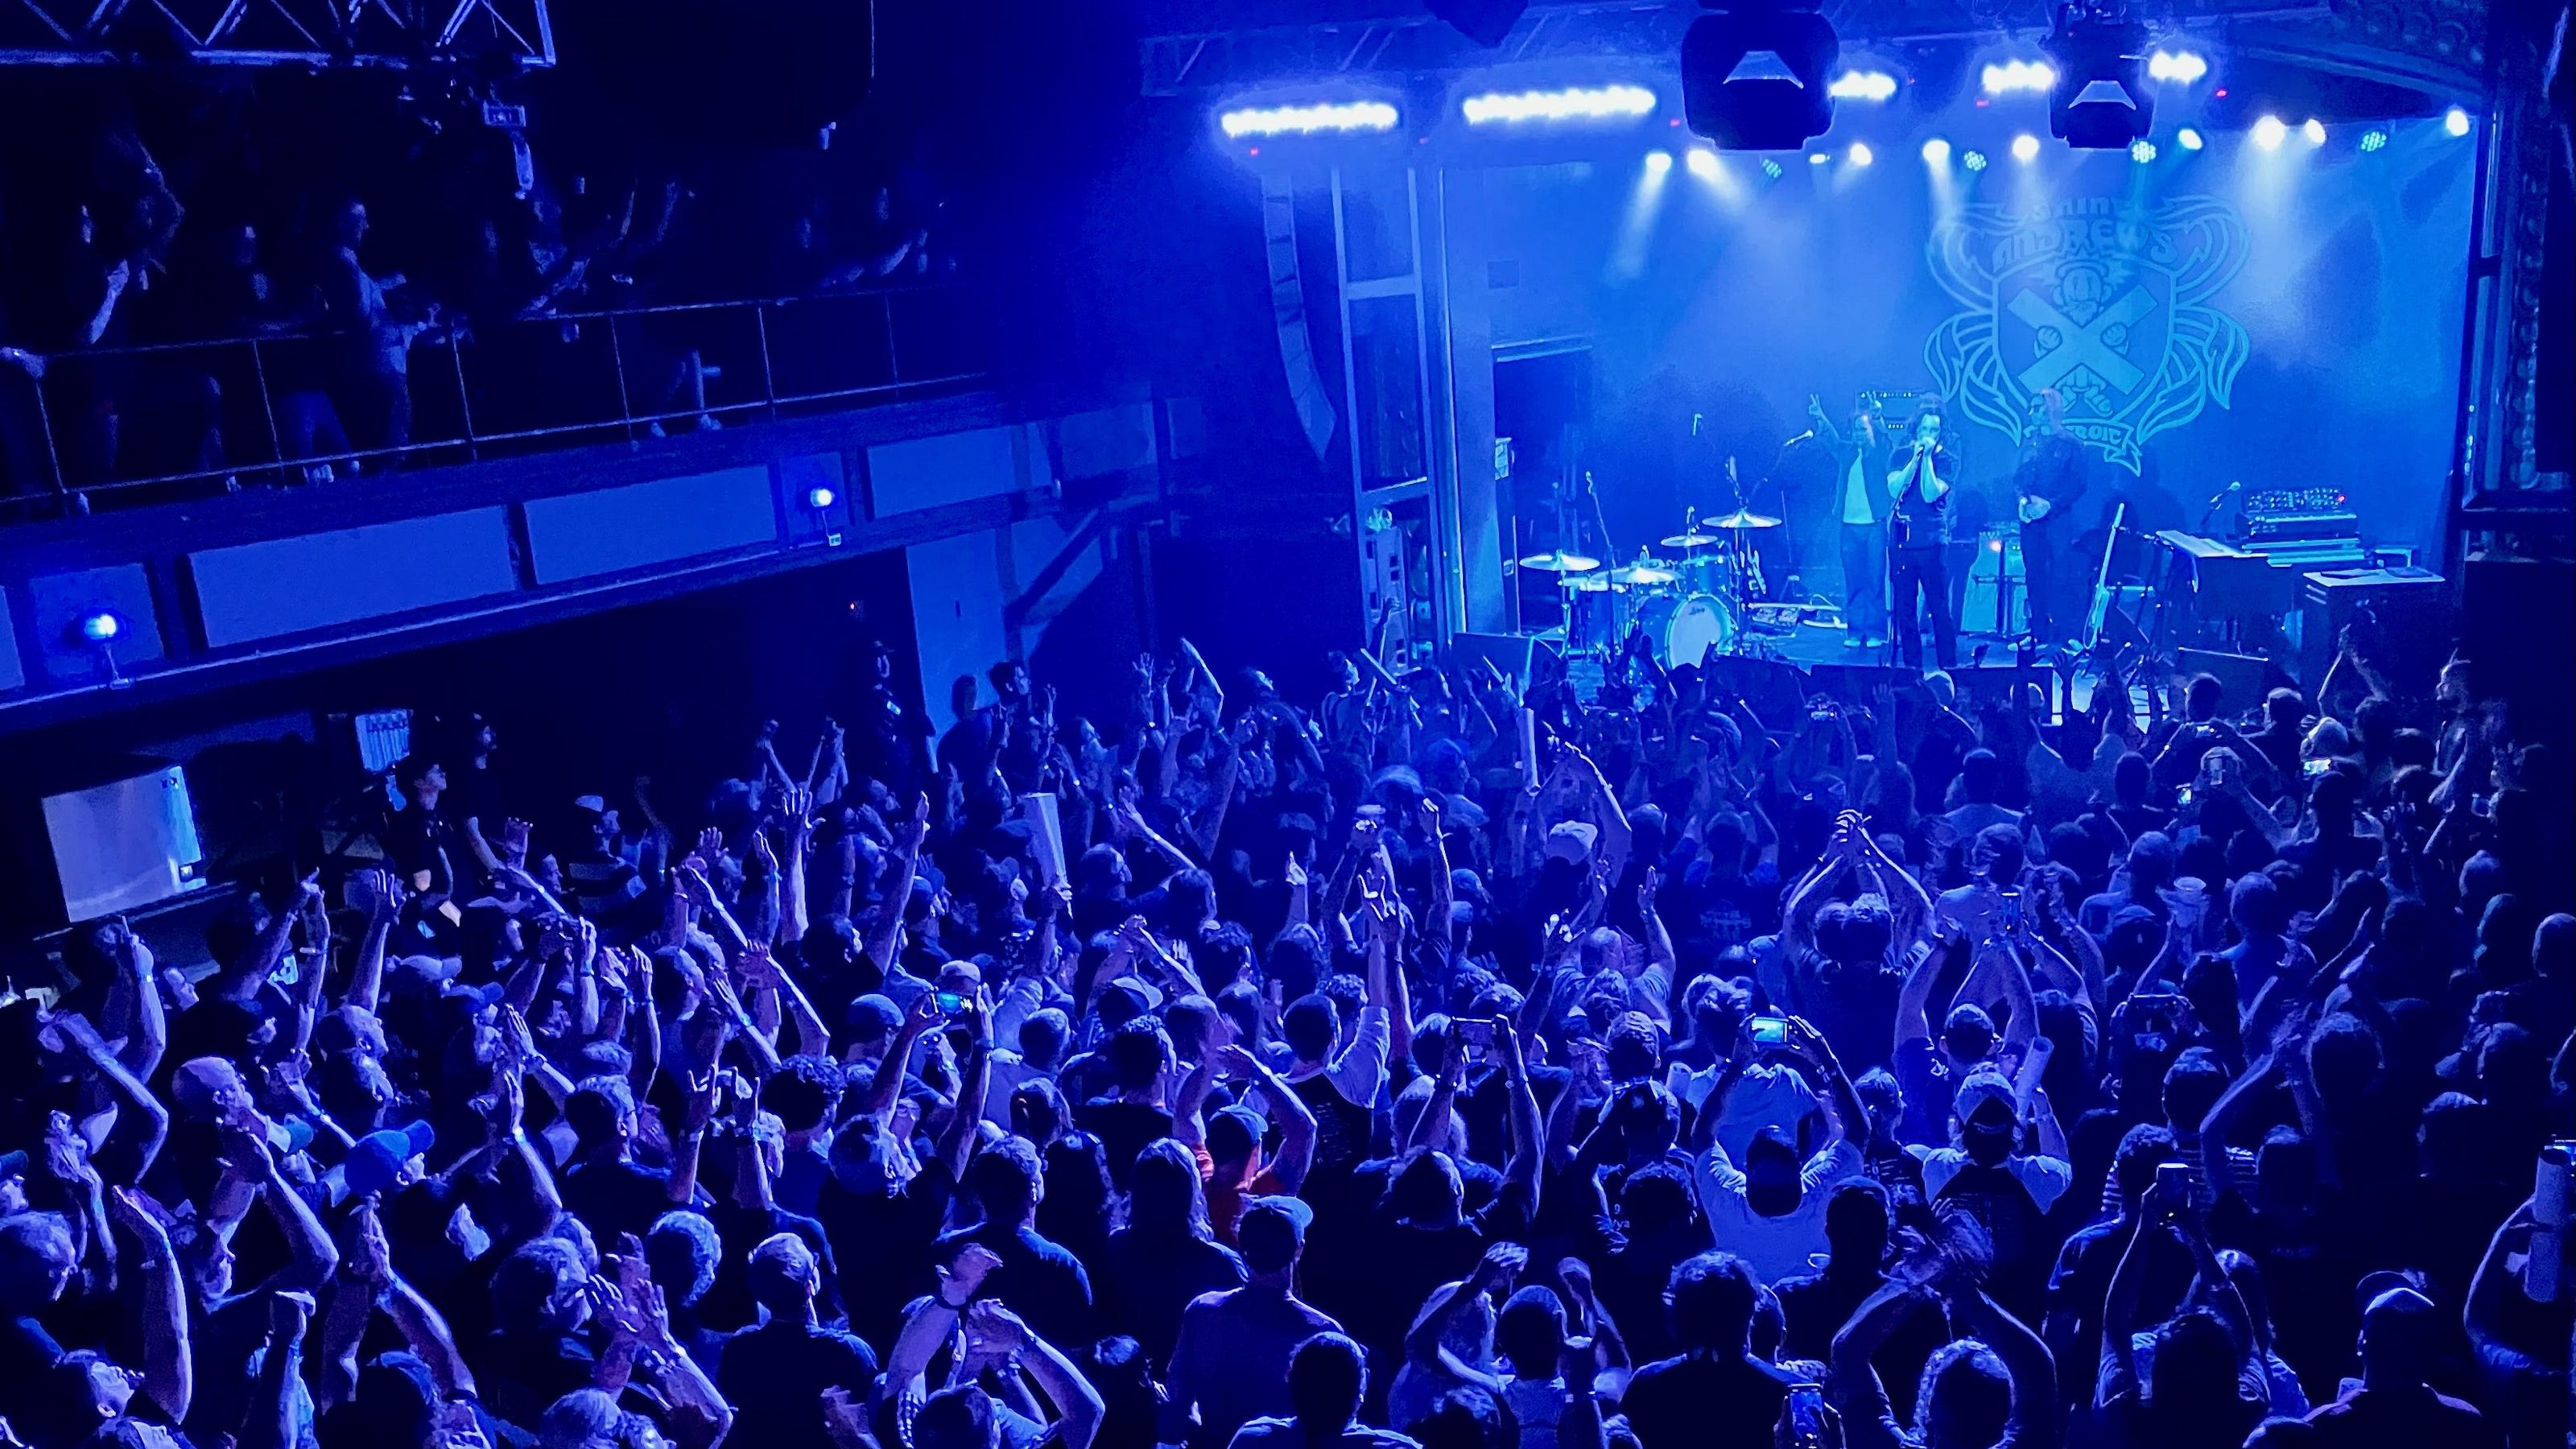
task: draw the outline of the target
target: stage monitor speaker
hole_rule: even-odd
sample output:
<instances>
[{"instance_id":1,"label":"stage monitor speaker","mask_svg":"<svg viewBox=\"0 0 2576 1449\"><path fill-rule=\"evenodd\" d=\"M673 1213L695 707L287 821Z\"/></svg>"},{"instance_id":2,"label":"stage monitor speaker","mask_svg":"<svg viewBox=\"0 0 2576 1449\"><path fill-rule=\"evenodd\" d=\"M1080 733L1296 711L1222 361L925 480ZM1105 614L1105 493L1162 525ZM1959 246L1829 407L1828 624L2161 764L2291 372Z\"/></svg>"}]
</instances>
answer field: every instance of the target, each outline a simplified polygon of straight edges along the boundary
<instances>
[{"instance_id":1,"label":"stage monitor speaker","mask_svg":"<svg viewBox=\"0 0 2576 1449\"><path fill-rule=\"evenodd\" d=\"M1446 22L1479 45L1489 48L1499 47L1527 7L1528 0L1426 0L1426 7L1431 14Z\"/></svg>"},{"instance_id":2,"label":"stage monitor speaker","mask_svg":"<svg viewBox=\"0 0 2576 1449\"><path fill-rule=\"evenodd\" d=\"M2301 577L2300 682L2312 691L2320 686L2337 652L2342 629L2352 626L2380 670L2402 694L2428 696L2454 641L2450 588L2442 576L2419 568L2345 568L2308 572Z\"/></svg>"},{"instance_id":3,"label":"stage monitor speaker","mask_svg":"<svg viewBox=\"0 0 2576 1449\"><path fill-rule=\"evenodd\" d=\"M2283 669L2267 657L2188 648L2176 649L2176 671L2186 677L2204 673L2219 681L2223 712L2233 714L2257 706L2272 688L2297 684Z\"/></svg>"},{"instance_id":4,"label":"stage monitor speaker","mask_svg":"<svg viewBox=\"0 0 2576 1449\"><path fill-rule=\"evenodd\" d=\"M1517 690L1527 691L1540 644L1535 638L1522 635L1462 631L1453 635L1450 642L1453 664L1473 676L1481 673L1480 661L1490 661L1501 674L1512 681Z\"/></svg>"}]
</instances>

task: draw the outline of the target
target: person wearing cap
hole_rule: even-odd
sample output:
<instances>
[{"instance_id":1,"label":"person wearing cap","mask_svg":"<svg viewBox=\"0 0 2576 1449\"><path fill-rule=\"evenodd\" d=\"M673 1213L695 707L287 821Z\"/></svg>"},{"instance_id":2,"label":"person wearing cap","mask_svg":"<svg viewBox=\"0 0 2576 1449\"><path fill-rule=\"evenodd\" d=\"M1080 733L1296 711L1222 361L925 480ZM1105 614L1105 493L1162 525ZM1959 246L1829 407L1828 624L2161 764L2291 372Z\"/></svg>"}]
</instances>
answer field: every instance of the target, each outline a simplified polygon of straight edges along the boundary
<instances>
[{"instance_id":1,"label":"person wearing cap","mask_svg":"<svg viewBox=\"0 0 2576 1449\"><path fill-rule=\"evenodd\" d=\"M561 853L562 867L574 905L585 918L604 923L627 921L644 902L645 886L636 864L627 857L619 812L598 794L584 794L573 799L571 814L580 839L576 848Z\"/></svg>"},{"instance_id":2,"label":"person wearing cap","mask_svg":"<svg viewBox=\"0 0 2576 1449\"><path fill-rule=\"evenodd\" d=\"M1716 1138L1716 1127L1726 1116L1726 1099L1756 1056L1744 1049L1715 1086L1694 1128L1695 1183L1715 1241L1747 1263L1765 1284L1806 1270L1811 1255L1825 1250L1828 1194L1834 1184L1863 1173L1863 1162L1850 1134L1866 1114L1825 1038L1803 1019L1789 1018L1787 1045L1776 1049L1779 1060L1815 1077L1824 1110L1824 1141L1802 1159L1795 1141L1776 1125L1758 1129L1740 1164Z\"/></svg>"},{"instance_id":3,"label":"person wearing cap","mask_svg":"<svg viewBox=\"0 0 2576 1449\"><path fill-rule=\"evenodd\" d=\"M1963 996L1984 982L2007 1014L2000 1039L1993 1014L1973 1000L1959 1000L1944 1019L1938 1044L1930 1037L1928 1015L1933 991L1945 962L1962 948L1920 953L1908 970L1899 994L1894 1031L1894 1070L1905 1097L1908 1113L1900 1132L1910 1144L1929 1145L1947 1138L1941 1109L1956 1096L1956 1084L1969 1072L1994 1060L2000 1048L2017 1055L2030 1051L2037 1037L2037 1015L2026 970L2013 942L1991 936L1968 945L1972 962L1968 980L1959 989Z\"/></svg>"},{"instance_id":4,"label":"person wearing cap","mask_svg":"<svg viewBox=\"0 0 2576 1449\"><path fill-rule=\"evenodd\" d=\"M1917 1150L1923 1165L1925 1193L1937 1210L1956 1209L1976 1219L1993 1241L1991 1289L2020 1319L2039 1318L2042 1292L2054 1257L2045 1219L2073 1178L2062 1137L2040 1096L2026 1107L2011 1078L1991 1065L1974 1068L1961 1082L1953 1107L1952 1146Z\"/></svg>"},{"instance_id":5,"label":"person wearing cap","mask_svg":"<svg viewBox=\"0 0 2576 1449\"><path fill-rule=\"evenodd\" d=\"M2402 1446L2437 1446L2441 1449L2486 1449L2503 1440L2476 1407L2437 1391L2429 1381L2439 1365L2450 1330L2435 1304L2412 1286L2391 1286L2377 1293L2364 1310L2359 1348L2362 1377L2335 1401L2314 1409L2306 1419L2319 1430L2318 1442L2330 1449L2398 1449Z\"/></svg>"},{"instance_id":6,"label":"person wearing cap","mask_svg":"<svg viewBox=\"0 0 2576 1449\"><path fill-rule=\"evenodd\" d=\"M1322 1334L1339 1334L1340 1325L1296 1296L1296 1274L1314 1213L1303 1201L1291 1196L1254 1196L1244 1207L1237 1234L1248 1279L1242 1287L1202 1295L1186 1306L1166 1380L1167 1395L1161 1436L1164 1443L1185 1443L1192 1449L1224 1449L1246 1423L1263 1417L1289 1414L1296 1408L1287 1387L1298 1346Z\"/></svg>"},{"instance_id":7,"label":"person wearing cap","mask_svg":"<svg viewBox=\"0 0 2576 1449\"><path fill-rule=\"evenodd\" d=\"M1315 1117L1288 1084L1238 1043L1216 1046L1199 1070L1218 1076L1242 1094L1246 1087L1264 1103L1269 1119L1239 1101L1210 1114L1192 1114L1178 1125L1184 1142L1195 1142L1207 1163L1206 1207L1216 1241L1238 1247L1238 1222L1248 1203L1263 1196L1294 1195L1301 1187L1314 1159ZM1265 1158L1261 1150L1269 1123L1276 1123L1281 1133L1278 1150Z\"/></svg>"}]
</instances>

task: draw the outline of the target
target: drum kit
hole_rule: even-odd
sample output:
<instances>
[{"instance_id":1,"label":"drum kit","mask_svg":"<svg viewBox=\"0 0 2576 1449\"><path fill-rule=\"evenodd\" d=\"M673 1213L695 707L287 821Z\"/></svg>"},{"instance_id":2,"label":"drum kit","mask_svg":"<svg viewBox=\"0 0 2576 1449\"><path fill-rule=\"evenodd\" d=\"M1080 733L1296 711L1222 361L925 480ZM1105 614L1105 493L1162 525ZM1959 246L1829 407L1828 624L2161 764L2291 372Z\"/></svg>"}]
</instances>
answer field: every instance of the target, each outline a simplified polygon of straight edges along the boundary
<instances>
[{"instance_id":1,"label":"drum kit","mask_svg":"<svg viewBox=\"0 0 2576 1449\"><path fill-rule=\"evenodd\" d=\"M1707 520L1687 511L1683 532L1661 539L1665 557L1643 548L1630 563L1604 568L1601 559L1561 549L1521 558L1520 568L1554 574L1565 605L1564 643L1568 649L1612 655L1640 630L1666 669L1699 664L1711 655L1737 654L1749 647L1750 607L1764 592L1755 542L1761 531L1781 526L1782 520L1740 508Z\"/></svg>"}]
</instances>

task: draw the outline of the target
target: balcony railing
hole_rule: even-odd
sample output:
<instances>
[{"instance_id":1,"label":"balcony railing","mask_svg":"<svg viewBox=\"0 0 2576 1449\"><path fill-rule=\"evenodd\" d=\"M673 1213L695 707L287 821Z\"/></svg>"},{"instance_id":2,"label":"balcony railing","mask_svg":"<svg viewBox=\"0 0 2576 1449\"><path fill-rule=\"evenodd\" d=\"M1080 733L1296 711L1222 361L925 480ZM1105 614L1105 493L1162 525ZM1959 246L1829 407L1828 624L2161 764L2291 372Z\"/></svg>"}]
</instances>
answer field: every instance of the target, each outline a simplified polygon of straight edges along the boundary
<instances>
[{"instance_id":1,"label":"balcony railing","mask_svg":"<svg viewBox=\"0 0 2576 1449\"><path fill-rule=\"evenodd\" d=\"M745 424L967 390L988 376L992 353L986 317L969 288L930 284L827 297L692 304L548 315L489 325L424 329L403 344L396 373L391 342L352 334L295 333L42 354L0 351L0 519L35 517L162 502L251 487L304 486L371 474Z\"/></svg>"}]
</instances>

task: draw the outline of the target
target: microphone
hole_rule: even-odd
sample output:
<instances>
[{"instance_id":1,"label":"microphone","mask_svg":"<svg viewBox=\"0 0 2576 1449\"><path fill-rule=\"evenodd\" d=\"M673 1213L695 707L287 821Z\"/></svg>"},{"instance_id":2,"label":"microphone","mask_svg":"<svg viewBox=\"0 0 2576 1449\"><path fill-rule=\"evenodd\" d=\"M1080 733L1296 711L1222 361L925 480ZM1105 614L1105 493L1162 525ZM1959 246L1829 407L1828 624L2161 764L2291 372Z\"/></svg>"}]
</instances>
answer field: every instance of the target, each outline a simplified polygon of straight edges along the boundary
<instances>
[{"instance_id":1,"label":"microphone","mask_svg":"<svg viewBox=\"0 0 2576 1449\"><path fill-rule=\"evenodd\" d=\"M1691 416L1691 435L1695 437L1699 435L1704 414L1695 411Z\"/></svg>"},{"instance_id":2,"label":"microphone","mask_svg":"<svg viewBox=\"0 0 2576 1449\"><path fill-rule=\"evenodd\" d=\"M1784 448L1797 446L1816 437L1816 430L1810 429L1786 441L1782 446Z\"/></svg>"}]
</instances>

